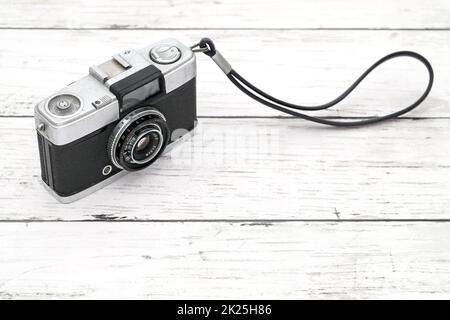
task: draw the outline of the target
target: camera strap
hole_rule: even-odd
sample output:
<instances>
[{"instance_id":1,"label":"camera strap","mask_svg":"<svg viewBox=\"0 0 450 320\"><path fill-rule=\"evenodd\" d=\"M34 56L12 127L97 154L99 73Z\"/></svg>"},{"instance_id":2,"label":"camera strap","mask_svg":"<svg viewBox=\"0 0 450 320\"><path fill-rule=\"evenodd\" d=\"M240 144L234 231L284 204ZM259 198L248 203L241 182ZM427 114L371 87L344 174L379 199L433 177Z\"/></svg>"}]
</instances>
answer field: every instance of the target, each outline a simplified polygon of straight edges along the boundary
<instances>
[{"instance_id":1,"label":"camera strap","mask_svg":"<svg viewBox=\"0 0 450 320\"><path fill-rule=\"evenodd\" d=\"M408 51L400 51L392 53L382 58L376 62L370 67L347 89L343 93L333 100L325 104L314 106L305 106L293 104L276 98L257 88L235 71L227 61L216 48L212 40L208 38L203 38L199 43L191 47L192 52L201 52L212 58L212 59L227 76L232 83L239 89L247 95L257 101L269 107L296 117L321 124L340 127L361 126L375 123L395 118L407 113L414 109L422 103L428 95L431 90L433 83L434 75L432 67L429 61L424 57L416 52ZM427 87L421 96L412 104L398 111L383 116L373 117L355 121L337 121L324 118L311 116L293 110L310 111L314 111L327 109L333 107L343 100L376 68L387 61L399 57L408 57L413 58L419 61L426 67L429 77Z\"/></svg>"}]
</instances>

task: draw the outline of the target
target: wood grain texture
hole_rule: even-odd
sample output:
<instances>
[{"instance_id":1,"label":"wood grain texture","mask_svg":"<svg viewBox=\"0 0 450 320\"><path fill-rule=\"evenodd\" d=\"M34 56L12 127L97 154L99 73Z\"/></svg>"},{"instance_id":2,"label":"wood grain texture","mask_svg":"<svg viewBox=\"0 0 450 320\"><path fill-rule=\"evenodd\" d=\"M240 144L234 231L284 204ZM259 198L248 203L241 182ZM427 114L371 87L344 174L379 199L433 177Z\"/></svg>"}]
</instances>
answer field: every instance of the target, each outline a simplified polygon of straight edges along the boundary
<instances>
[{"instance_id":1,"label":"wood grain texture","mask_svg":"<svg viewBox=\"0 0 450 320\"><path fill-rule=\"evenodd\" d=\"M29 298L37 299L112 298L217 298L450 298L450 196L450 143L450 2L410 0L388 1L325 0L243 1L158 0L152 1L125 0L11 1L0 0L2 15L0 22L0 123L0 299ZM297 103L316 104L335 98L375 60L395 50L416 50L431 60L436 72L434 89L424 104L405 119L365 128L345 130L328 128L294 119L276 119L281 114L253 102L234 88L212 61L200 54L198 62L198 113L201 117L197 135L144 171L127 176L91 196L70 205L59 205L38 182L40 172L32 109L37 102L63 86L85 75L90 65L97 64L124 48L143 46L169 36L191 45L205 35L214 39L223 54L243 76L274 95ZM390 112L416 100L425 86L426 74L420 65L406 58L380 68L337 110L324 111L316 115L360 117Z\"/></svg>"},{"instance_id":2,"label":"wood grain texture","mask_svg":"<svg viewBox=\"0 0 450 320\"><path fill-rule=\"evenodd\" d=\"M296 223L278 224L180 223L6 223L0 224L0 298L75 299L115 298L154 299L182 298L186 299L243 298L254 299L303 298L448 298L450 291L450 236L447 223Z\"/></svg>"},{"instance_id":3,"label":"wood grain texture","mask_svg":"<svg viewBox=\"0 0 450 320\"><path fill-rule=\"evenodd\" d=\"M32 119L26 118L4 119L0 120L0 134L4 147L0 164L0 220L33 220L160 219L164 220L193 219L219 220L226 219L449 219L450 159L450 144L441 142L450 140L450 119L422 120L399 120L386 123L381 126L356 129L338 129L326 128L295 119L200 119L197 135L147 169L124 177L111 185L80 201L67 205L58 204L38 182L40 173L35 133Z\"/></svg>"},{"instance_id":4,"label":"wood grain texture","mask_svg":"<svg viewBox=\"0 0 450 320\"><path fill-rule=\"evenodd\" d=\"M0 30L0 74L0 116L31 116L36 103L67 84L84 76L88 71L88 67L106 60L113 53L129 47L141 47L165 37L179 38L187 44L193 44L205 35L211 36L216 42L221 51L238 71L256 85L281 98L302 104L319 104L332 100L342 92L366 69L380 57L397 50L416 50L430 59L436 71L435 85L428 99L420 108L407 115L415 117L450 117L450 73L444 70L450 70L450 31L220 31L64 31L24 30L12 32ZM404 107L417 99L426 86L427 76L425 68L418 62L407 58L391 61L367 78L355 92L338 107L316 114L334 116L369 116L383 114ZM233 86L214 63L204 55L199 55L198 68L198 113L202 116L271 116L283 114L252 101ZM23 50L24 43L33 50Z\"/></svg>"},{"instance_id":5,"label":"wood grain texture","mask_svg":"<svg viewBox=\"0 0 450 320\"><path fill-rule=\"evenodd\" d=\"M59 1L25 0L11 2L1 0L2 16L0 27L7 28L122 28L272 28L450 28L450 5L448 1L440 0L423 1L419 0L403 0L391 1L387 0L369 1L342 0L338 2L331 0L283 0L275 2L268 0L255 0L243 1L235 0L219 1L181 0L156 0L150 1L128 0L105 0L87 1L79 0Z\"/></svg>"}]
</instances>

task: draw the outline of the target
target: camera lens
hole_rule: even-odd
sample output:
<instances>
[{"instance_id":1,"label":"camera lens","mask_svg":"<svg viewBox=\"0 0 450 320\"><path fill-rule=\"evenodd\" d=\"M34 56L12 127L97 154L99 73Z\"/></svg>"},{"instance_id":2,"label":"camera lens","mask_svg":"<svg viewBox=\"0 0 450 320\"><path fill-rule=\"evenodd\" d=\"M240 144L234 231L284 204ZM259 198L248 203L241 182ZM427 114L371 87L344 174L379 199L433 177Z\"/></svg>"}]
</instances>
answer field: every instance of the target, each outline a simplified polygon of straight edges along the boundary
<instances>
[{"instance_id":1,"label":"camera lens","mask_svg":"<svg viewBox=\"0 0 450 320\"><path fill-rule=\"evenodd\" d=\"M162 146L164 139L161 128L155 121L147 120L138 125L137 127L130 131L122 143L120 153L123 157L122 161L125 161L129 163L144 164L151 160L158 153Z\"/></svg>"},{"instance_id":2,"label":"camera lens","mask_svg":"<svg viewBox=\"0 0 450 320\"><path fill-rule=\"evenodd\" d=\"M123 118L116 126L113 130L108 143L108 152L114 165L121 169L132 171L143 169L155 161L162 153L168 141L169 134L169 130L163 115L153 108L146 107L135 110Z\"/></svg>"},{"instance_id":3,"label":"camera lens","mask_svg":"<svg viewBox=\"0 0 450 320\"><path fill-rule=\"evenodd\" d=\"M139 153L146 149L150 144L151 140L150 134L147 134L138 141L136 145L135 152Z\"/></svg>"},{"instance_id":4,"label":"camera lens","mask_svg":"<svg viewBox=\"0 0 450 320\"><path fill-rule=\"evenodd\" d=\"M144 134L139 138L134 146L133 153L132 152L133 158L137 161L143 161L155 153L159 146L161 139L157 132L150 132Z\"/></svg>"}]
</instances>

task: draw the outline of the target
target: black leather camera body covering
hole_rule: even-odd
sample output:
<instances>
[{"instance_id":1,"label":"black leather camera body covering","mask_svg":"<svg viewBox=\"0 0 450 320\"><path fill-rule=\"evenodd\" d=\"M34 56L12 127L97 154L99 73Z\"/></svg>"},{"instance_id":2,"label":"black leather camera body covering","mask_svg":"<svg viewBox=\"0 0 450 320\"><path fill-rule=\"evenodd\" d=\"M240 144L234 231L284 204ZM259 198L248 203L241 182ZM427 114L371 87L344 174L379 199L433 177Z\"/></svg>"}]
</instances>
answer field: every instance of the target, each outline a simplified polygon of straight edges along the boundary
<instances>
[{"instance_id":1,"label":"black leather camera body covering","mask_svg":"<svg viewBox=\"0 0 450 320\"><path fill-rule=\"evenodd\" d=\"M42 179L58 196L65 197L71 196L99 183L122 171L112 164L107 148L108 140L113 129L120 120L119 119L77 140L64 145L54 145L37 131ZM196 77L167 94L164 91L143 101L121 113L121 119L129 113L144 106L152 107L164 115L171 134L168 146L180 137L174 135L174 130L181 129L188 131L193 130L197 121L196 104ZM102 169L109 165L113 170L107 175L103 175Z\"/></svg>"}]
</instances>

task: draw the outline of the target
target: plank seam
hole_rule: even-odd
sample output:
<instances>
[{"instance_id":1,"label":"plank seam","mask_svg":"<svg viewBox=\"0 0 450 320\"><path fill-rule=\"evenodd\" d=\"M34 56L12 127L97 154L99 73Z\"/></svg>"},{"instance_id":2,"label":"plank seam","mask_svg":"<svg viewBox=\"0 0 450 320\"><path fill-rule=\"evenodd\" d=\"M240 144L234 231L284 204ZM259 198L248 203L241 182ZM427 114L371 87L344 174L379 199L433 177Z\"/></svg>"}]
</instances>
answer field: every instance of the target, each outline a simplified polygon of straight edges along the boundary
<instances>
[{"instance_id":1,"label":"plank seam","mask_svg":"<svg viewBox=\"0 0 450 320\"><path fill-rule=\"evenodd\" d=\"M13 26L7 27L0 27L0 30L54 30L58 31L62 30L71 31L71 30L76 31L115 30L124 30L137 31L141 30L150 31L178 31L176 30L185 31L238 31L450 31L450 27L432 28L382 28L336 27L332 27L326 28L322 27L316 28L282 28L284 27L276 28L267 28L225 27L180 27L172 27L174 28L166 27L159 28L149 27L133 27L121 26L99 27L82 27L78 28L70 27L28 27Z\"/></svg>"},{"instance_id":2,"label":"plank seam","mask_svg":"<svg viewBox=\"0 0 450 320\"><path fill-rule=\"evenodd\" d=\"M70 220L52 219L48 220L40 219L32 220L34 219L4 220L0 220L0 223L88 223L97 222L120 223L224 223L250 225L266 225L288 223L406 223L450 223L450 219L184 219L176 220L154 219L122 219L111 217L113 218L97 219L76 219Z\"/></svg>"},{"instance_id":3,"label":"plank seam","mask_svg":"<svg viewBox=\"0 0 450 320\"><path fill-rule=\"evenodd\" d=\"M217 115L219 116L197 116L198 119L294 119L303 120L293 116L223 116ZM450 119L450 117L439 116L431 117L410 117L404 116L406 117L401 117L391 120L423 120ZM320 118L329 119L367 119L376 118L375 116L369 117L365 117L349 116L345 117L335 116L323 116ZM35 117L30 115L0 115L0 118L23 118L30 119Z\"/></svg>"}]
</instances>

